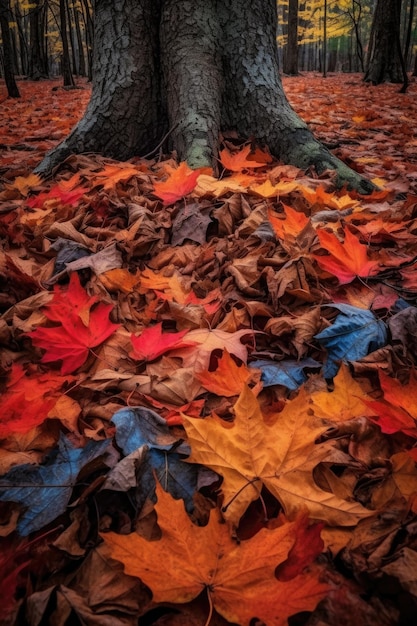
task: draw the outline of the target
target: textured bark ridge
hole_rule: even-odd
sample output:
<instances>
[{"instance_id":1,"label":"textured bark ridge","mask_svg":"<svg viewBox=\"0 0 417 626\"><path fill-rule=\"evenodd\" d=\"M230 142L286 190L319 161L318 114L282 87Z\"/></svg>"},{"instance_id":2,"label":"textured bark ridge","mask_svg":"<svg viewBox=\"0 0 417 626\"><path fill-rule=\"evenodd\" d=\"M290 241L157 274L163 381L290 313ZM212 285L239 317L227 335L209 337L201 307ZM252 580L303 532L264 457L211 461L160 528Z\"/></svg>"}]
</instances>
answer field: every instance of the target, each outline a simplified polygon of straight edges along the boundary
<instances>
[{"instance_id":1,"label":"textured bark ridge","mask_svg":"<svg viewBox=\"0 0 417 626\"><path fill-rule=\"evenodd\" d=\"M135 155L142 155L157 145L165 133L170 134L166 149L176 149L179 159L188 161L190 167L217 166L218 136L222 130L235 130L243 137L250 137L267 146L273 154L284 162L303 168L314 166L319 174L328 169L337 170L337 183L369 194L374 188L372 184L341 162L316 140L306 125L292 109L283 91L279 72L276 42L276 0L121 0L116 3L111 0L96 0L93 90L91 101L83 118L65 141L47 156L37 169L38 173L45 174L70 154L90 151L125 160Z\"/></svg>"}]
</instances>

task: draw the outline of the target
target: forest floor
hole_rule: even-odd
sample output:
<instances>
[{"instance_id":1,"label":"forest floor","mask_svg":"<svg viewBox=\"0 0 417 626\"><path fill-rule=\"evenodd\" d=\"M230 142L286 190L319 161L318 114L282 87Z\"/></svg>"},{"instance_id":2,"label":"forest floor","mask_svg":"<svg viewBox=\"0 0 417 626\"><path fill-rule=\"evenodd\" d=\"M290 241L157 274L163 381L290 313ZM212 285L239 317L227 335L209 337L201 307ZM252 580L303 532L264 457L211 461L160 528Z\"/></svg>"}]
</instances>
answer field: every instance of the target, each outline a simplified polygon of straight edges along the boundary
<instances>
[{"instance_id":1,"label":"forest floor","mask_svg":"<svg viewBox=\"0 0 417 626\"><path fill-rule=\"evenodd\" d=\"M407 626L417 622L417 135L417 82L413 80L406 94L399 94L399 85L366 85L359 75L306 75L282 79L290 102L322 142L381 189L370 196L334 189L332 173L317 174L274 161L267 152L225 136L220 158L221 175L191 170L168 155L119 162L89 153L71 157L47 181L31 173L45 152L66 136L87 105L91 87L83 80L76 89L62 89L60 81L19 81L22 99L7 99L4 84L0 84L0 558L0 625L84 624L102 626L158 625L189 626L265 623L269 626Z\"/></svg>"}]
</instances>

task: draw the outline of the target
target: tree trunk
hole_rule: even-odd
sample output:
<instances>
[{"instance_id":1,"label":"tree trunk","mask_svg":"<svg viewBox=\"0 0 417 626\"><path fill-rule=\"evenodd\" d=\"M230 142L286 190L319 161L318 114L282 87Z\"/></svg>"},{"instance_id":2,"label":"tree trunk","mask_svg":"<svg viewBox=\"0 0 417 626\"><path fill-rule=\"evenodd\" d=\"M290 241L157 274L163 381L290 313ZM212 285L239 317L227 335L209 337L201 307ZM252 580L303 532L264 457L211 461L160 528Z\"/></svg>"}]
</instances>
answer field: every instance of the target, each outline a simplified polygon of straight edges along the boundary
<instances>
[{"instance_id":1,"label":"tree trunk","mask_svg":"<svg viewBox=\"0 0 417 626\"><path fill-rule=\"evenodd\" d=\"M59 0L60 25L62 45L63 49L62 54L62 66L63 82L64 86L71 87L75 85L71 68L67 28L67 4L66 0Z\"/></svg>"},{"instance_id":2,"label":"tree trunk","mask_svg":"<svg viewBox=\"0 0 417 626\"><path fill-rule=\"evenodd\" d=\"M10 11L9 0L0 0L0 26L3 45L3 53L4 75L8 96L14 98L19 98L20 96L19 90L15 78L13 68L14 65L13 60L13 56L9 25L10 17Z\"/></svg>"},{"instance_id":3,"label":"tree trunk","mask_svg":"<svg viewBox=\"0 0 417 626\"><path fill-rule=\"evenodd\" d=\"M77 42L78 56L78 71L80 76L86 76L86 68L82 37L80 23L80 18L79 9L75 6L73 6L73 11L75 30Z\"/></svg>"},{"instance_id":4,"label":"tree trunk","mask_svg":"<svg viewBox=\"0 0 417 626\"><path fill-rule=\"evenodd\" d=\"M284 73L291 75L298 75L298 0L289 0L288 13L288 28L287 43L284 56L283 69Z\"/></svg>"},{"instance_id":5,"label":"tree trunk","mask_svg":"<svg viewBox=\"0 0 417 626\"><path fill-rule=\"evenodd\" d=\"M30 9L30 44L29 77L34 80L39 80L47 77L48 75L45 57L42 50L43 24L44 4L43 0L34 0Z\"/></svg>"},{"instance_id":6,"label":"tree trunk","mask_svg":"<svg viewBox=\"0 0 417 626\"><path fill-rule=\"evenodd\" d=\"M279 73L276 40L276 0L121 0L116 3L111 0L96 0L92 98L83 118L65 141L47 156L37 169L37 173L47 173L64 158L73 152L96 151L121 160L145 153L156 146L169 129L169 147L176 150L179 159L187 161L191 167L216 166L219 134L224 130L234 129L242 136L266 145L277 158L305 169L313 165L319 174L328 169L336 170L338 184L358 189L365 194L373 190L373 185L351 170L319 143L291 107L283 91Z\"/></svg>"},{"instance_id":7,"label":"tree trunk","mask_svg":"<svg viewBox=\"0 0 417 626\"><path fill-rule=\"evenodd\" d=\"M402 83L403 79L402 62L399 43L400 31L401 0L378 0L373 17L369 46L368 50L367 67L364 80L376 84L384 82Z\"/></svg>"}]
</instances>

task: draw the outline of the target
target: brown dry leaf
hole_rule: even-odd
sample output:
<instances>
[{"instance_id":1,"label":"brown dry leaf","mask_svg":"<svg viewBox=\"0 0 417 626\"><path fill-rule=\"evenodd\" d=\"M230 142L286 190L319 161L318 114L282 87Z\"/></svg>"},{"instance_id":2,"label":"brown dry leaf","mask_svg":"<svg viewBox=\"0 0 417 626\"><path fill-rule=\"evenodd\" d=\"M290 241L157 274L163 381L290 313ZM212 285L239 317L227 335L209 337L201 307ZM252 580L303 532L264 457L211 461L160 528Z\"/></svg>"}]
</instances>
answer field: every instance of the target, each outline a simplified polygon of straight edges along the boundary
<instances>
[{"instance_id":1,"label":"brown dry leaf","mask_svg":"<svg viewBox=\"0 0 417 626\"><path fill-rule=\"evenodd\" d=\"M313 307L312 309L300 315L296 313L292 316L281 316L277 318L271 318L266 324L264 330L275 336L280 336L284 334L292 335L289 341L293 344L299 359L302 358L309 348L309 344L315 335L319 332L321 323L320 307Z\"/></svg>"}]
</instances>

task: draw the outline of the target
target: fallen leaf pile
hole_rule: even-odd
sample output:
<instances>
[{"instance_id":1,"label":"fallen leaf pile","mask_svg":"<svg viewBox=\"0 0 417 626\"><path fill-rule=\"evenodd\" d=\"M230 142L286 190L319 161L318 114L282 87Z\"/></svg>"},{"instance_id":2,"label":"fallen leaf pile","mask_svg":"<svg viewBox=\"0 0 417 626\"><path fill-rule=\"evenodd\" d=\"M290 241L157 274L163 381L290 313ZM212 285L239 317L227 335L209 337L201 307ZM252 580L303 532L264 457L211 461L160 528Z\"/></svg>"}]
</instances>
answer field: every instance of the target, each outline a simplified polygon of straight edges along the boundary
<instances>
[{"instance_id":1,"label":"fallen leaf pile","mask_svg":"<svg viewBox=\"0 0 417 626\"><path fill-rule=\"evenodd\" d=\"M397 137L396 121L406 127L417 108L411 99L380 127L367 122L382 100L394 107L391 86L354 85L363 102L374 93L374 107L356 100L357 109L336 113L347 120L345 129L332 125L335 109L312 108L324 98L337 98L337 87L325 97L315 76L288 80L293 106L312 81L314 96L308 99L312 125L327 119L326 132L373 154L372 161L349 155L381 188L370 196L334 189L332 173L317 174L274 161L266 150L225 135L217 175L208 170L192 170L172 157L116 161L96 155L71 156L48 181L32 175L33 160L20 161L11 144L0 161L1 315L0 517L2 624L82 624L121 626L138 624L226 624L391 626L413 622L417 614L417 373L417 197L415 191L416 138L408 126L407 149L397 143L391 155L380 156L375 132ZM20 128L32 117L47 90L31 86L19 106ZM69 94L53 91L56 118L61 118L60 100Z\"/></svg>"}]
</instances>

